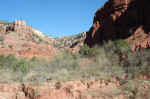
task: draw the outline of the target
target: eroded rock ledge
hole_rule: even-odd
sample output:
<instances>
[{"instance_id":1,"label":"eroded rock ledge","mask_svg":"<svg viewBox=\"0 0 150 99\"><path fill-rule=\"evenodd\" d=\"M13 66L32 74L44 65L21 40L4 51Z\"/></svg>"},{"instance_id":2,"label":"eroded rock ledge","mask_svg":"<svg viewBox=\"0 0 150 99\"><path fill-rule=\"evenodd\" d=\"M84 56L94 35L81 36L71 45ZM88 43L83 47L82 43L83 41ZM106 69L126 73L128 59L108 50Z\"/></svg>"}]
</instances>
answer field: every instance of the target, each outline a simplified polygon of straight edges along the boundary
<instances>
[{"instance_id":1,"label":"eroded rock ledge","mask_svg":"<svg viewBox=\"0 0 150 99\"><path fill-rule=\"evenodd\" d=\"M64 82L55 82L47 83L40 85L18 84L20 83L12 84L0 84L0 99L128 99L132 97L135 97L135 99L148 99L149 97L149 93L150 85L148 81L144 81L138 80L127 81L124 79L120 79L116 77L114 77L108 81L106 80L98 80L94 79L88 80L70 81Z\"/></svg>"}]
</instances>

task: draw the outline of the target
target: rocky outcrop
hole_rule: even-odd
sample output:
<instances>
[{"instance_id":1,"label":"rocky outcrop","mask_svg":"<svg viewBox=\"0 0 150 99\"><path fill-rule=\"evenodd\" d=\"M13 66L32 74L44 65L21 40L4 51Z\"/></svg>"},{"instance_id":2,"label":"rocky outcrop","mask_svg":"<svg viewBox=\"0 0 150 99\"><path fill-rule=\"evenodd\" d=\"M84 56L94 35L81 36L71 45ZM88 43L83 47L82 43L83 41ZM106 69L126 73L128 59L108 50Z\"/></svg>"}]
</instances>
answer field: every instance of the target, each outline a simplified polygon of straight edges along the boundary
<instances>
[{"instance_id":1,"label":"rocky outcrop","mask_svg":"<svg viewBox=\"0 0 150 99\"><path fill-rule=\"evenodd\" d=\"M59 37L55 38L55 41L53 43L54 46L59 49L67 49L74 50L78 49L80 45L83 45L83 43L86 37L86 32L81 32L83 33L79 33L75 35L69 36Z\"/></svg>"},{"instance_id":2,"label":"rocky outcrop","mask_svg":"<svg viewBox=\"0 0 150 99\"><path fill-rule=\"evenodd\" d=\"M131 98L138 99L149 99L150 95L149 94L150 88L150 84L145 80L146 81L141 81L133 80L128 82L124 79L121 83L121 79L117 78L118 77L113 77L110 81L102 80L98 80L94 79L77 81L57 82L53 82L41 84L40 85L22 84L15 83L11 84L0 84L0 99L127 99Z\"/></svg>"},{"instance_id":3,"label":"rocky outcrop","mask_svg":"<svg viewBox=\"0 0 150 99\"><path fill-rule=\"evenodd\" d=\"M149 12L150 8L149 6L150 2L147 0L108 0L102 8L98 9L94 16L94 21L92 26L87 35L85 42L87 44L90 46L97 45L95 44L100 44L105 40L127 39L130 38L129 40L130 42L130 39L136 37L136 40L132 41L134 40L131 41L133 44L132 48L135 50L137 47L140 48L145 47L144 43L148 48L150 44L149 45L150 38L149 40L150 24L150 14ZM142 35L143 36L138 36L138 35Z\"/></svg>"},{"instance_id":4,"label":"rocky outcrop","mask_svg":"<svg viewBox=\"0 0 150 99\"><path fill-rule=\"evenodd\" d=\"M1 22L0 23L0 32L1 34L6 33L12 31L17 33L21 33L22 35L25 34L35 34L42 37L46 37L45 36L43 33L36 29L31 26L27 25L27 23L23 20L17 20L12 23L6 24L5 22L5 24Z\"/></svg>"},{"instance_id":5,"label":"rocky outcrop","mask_svg":"<svg viewBox=\"0 0 150 99\"><path fill-rule=\"evenodd\" d=\"M20 33L18 32L23 33L32 33L33 31L32 32L32 27L27 25L25 21L21 20L16 20L18 21L14 21L12 25L10 26L13 31L14 29L14 32L17 32ZM8 29L8 31L9 31L9 30Z\"/></svg>"}]
</instances>

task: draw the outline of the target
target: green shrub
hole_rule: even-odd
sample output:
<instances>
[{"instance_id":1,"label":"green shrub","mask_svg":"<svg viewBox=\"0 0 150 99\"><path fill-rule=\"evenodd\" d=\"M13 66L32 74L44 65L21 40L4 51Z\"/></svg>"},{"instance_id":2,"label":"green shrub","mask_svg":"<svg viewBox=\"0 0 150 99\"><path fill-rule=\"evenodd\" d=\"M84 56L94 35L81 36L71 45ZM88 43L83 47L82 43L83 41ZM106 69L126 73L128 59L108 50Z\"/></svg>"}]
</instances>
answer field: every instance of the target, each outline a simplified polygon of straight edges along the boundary
<instances>
[{"instance_id":1,"label":"green shrub","mask_svg":"<svg viewBox=\"0 0 150 99\"><path fill-rule=\"evenodd\" d=\"M54 60L51 61L51 63L54 67L53 68L55 67L59 69L66 68L67 70L74 69L80 65L78 64L78 62L79 64L78 59L80 59L80 57L75 55L68 51L64 51L62 54L55 57Z\"/></svg>"},{"instance_id":2,"label":"green shrub","mask_svg":"<svg viewBox=\"0 0 150 99\"><path fill-rule=\"evenodd\" d=\"M17 59L14 55L11 54L7 56L0 55L0 63L1 69L9 69L15 71L13 72L20 71L24 73L27 73L29 70L29 65L27 60L22 58L21 59Z\"/></svg>"},{"instance_id":3,"label":"green shrub","mask_svg":"<svg viewBox=\"0 0 150 99\"><path fill-rule=\"evenodd\" d=\"M103 45L105 53L104 51L105 55L106 53L106 58L108 59L110 64L113 65L119 65L120 63L120 56L121 52L116 46L114 42L110 41L109 41Z\"/></svg>"},{"instance_id":4,"label":"green shrub","mask_svg":"<svg viewBox=\"0 0 150 99\"><path fill-rule=\"evenodd\" d=\"M0 40L1 42L4 41L4 36L2 35L0 35Z\"/></svg>"},{"instance_id":5,"label":"green shrub","mask_svg":"<svg viewBox=\"0 0 150 99\"><path fill-rule=\"evenodd\" d=\"M62 88L61 87L61 83L60 82L56 82L55 87L58 89Z\"/></svg>"},{"instance_id":6,"label":"green shrub","mask_svg":"<svg viewBox=\"0 0 150 99\"><path fill-rule=\"evenodd\" d=\"M5 67L6 68L11 68L18 63L18 59L12 54L11 54L7 56L5 56L5 64L6 62Z\"/></svg>"},{"instance_id":7,"label":"green shrub","mask_svg":"<svg viewBox=\"0 0 150 99\"><path fill-rule=\"evenodd\" d=\"M8 45L8 46L11 50L13 47L12 45Z\"/></svg>"},{"instance_id":8,"label":"green shrub","mask_svg":"<svg viewBox=\"0 0 150 99\"><path fill-rule=\"evenodd\" d=\"M94 57L99 54L99 51L97 46L91 48L87 45L82 45L84 46L81 46L79 51L80 55L82 55L84 57Z\"/></svg>"},{"instance_id":9,"label":"green shrub","mask_svg":"<svg viewBox=\"0 0 150 99\"><path fill-rule=\"evenodd\" d=\"M13 64L13 70L16 71L22 71L20 72L25 73L29 72L29 65L26 59L22 59L20 60L15 64Z\"/></svg>"},{"instance_id":10,"label":"green shrub","mask_svg":"<svg viewBox=\"0 0 150 99\"><path fill-rule=\"evenodd\" d=\"M125 52L130 50L129 45L130 44L126 44L128 43L124 41L126 40L120 40L122 39L114 41L115 46L119 49L118 50L122 51L120 52Z\"/></svg>"},{"instance_id":11,"label":"green shrub","mask_svg":"<svg viewBox=\"0 0 150 99\"><path fill-rule=\"evenodd\" d=\"M5 60L5 56L4 55L0 55L0 66L2 69L5 65L4 66Z\"/></svg>"},{"instance_id":12,"label":"green shrub","mask_svg":"<svg viewBox=\"0 0 150 99\"><path fill-rule=\"evenodd\" d=\"M144 73L149 74L150 72L150 50L148 49L146 49L141 51L130 53L129 52L128 57L126 62L127 62L126 68L128 73L133 74L131 75L136 75L142 73Z\"/></svg>"},{"instance_id":13,"label":"green shrub","mask_svg":"<svg viewBox=\"0 0 150 99\"><path fill-rule=\"evenodd\" d=\"M125 72L132 77L141 73L147 73L147 75L150 71L150 50L148 49L143 50L135 52L131 52L129 48L129 45L124 42L123 40L119 40L117 41L113 41L115 42L109 41L108 43L104 44L104 46L107 57L109 60L112 66L116 65L117 67L117 65L122 68L123 68L124 72ZM126 55L126 57L123 62L120 61L121 55Z\"/></svg>"}]
</instances>

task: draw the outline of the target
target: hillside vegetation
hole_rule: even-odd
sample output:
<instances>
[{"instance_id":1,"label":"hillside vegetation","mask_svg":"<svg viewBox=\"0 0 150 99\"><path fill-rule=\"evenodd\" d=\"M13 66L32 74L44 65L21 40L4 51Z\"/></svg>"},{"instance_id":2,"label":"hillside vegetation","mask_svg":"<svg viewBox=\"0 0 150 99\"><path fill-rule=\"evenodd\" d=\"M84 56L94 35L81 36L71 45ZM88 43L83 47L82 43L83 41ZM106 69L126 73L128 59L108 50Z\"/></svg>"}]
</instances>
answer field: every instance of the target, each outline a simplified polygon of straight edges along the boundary
<instances>
[{"instance_id":1,"label":"hillside vegetation","mask_svg":"<svg viewBox=\"0 0 150 99\"><path fill-rule=\"evenodd\" d=\"M37 83L51 81L56 80L60 81L77 80L93 78L100 79L102 78L107 79L111 78L112 76L116 76L120 77L124 74L128 74L129 79L131 79L135 77L140 74L149 74L150 70L149 64L150 66L149 58L150 60L150 54L149 56L150 51L149 49L143 50L139 52L131 52L128 46L124 41L120 40L117 41L113 42L111 41L104 44L103 46L99 47L90 48L86 45L81 47L80 51L74 54L68 51L67 50L57 55L52 59L49 60L33 58L29 60L30 59L21 58L17 58L13 55L3 56L2 54L0 57L0 72L1 70L0 82L26 82Z\"/></svg>"}]
</instances>

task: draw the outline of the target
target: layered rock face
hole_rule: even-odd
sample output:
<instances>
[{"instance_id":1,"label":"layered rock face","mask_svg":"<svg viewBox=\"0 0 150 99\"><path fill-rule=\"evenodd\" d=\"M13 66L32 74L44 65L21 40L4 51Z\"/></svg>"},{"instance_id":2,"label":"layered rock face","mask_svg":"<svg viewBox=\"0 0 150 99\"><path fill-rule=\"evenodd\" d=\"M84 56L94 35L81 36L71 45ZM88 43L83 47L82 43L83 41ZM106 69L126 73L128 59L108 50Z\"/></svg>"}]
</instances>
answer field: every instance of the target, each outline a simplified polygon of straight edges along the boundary
<instances>
[{"instance_id":1,"label":"layered rock face","mask_svg":"<svg viewBox=\"0 0 150 99\"><path fill-rule=\"evenodd\" d=\"M26 33L30 33L33 32L32 29L32 27L27 25L25 21L21 20L17 20L16 22L15 20L11 27L13 31L14 30L16 32Z\"/></svg>"},{"instance_id":2,"label":"layered rock face","mask_svg":"<svg viewBox=\"0 0 150 99\"><path fill-rule=\"evenodd\" d=\"M87 44L90 46L92 46L96 44L100 44L105 40L110 40L123 39L121 38L126 39L131 38L127 41L131 41L133 44L133 50L134 49L142 47L149 47L150 43L149 42L150 21L149 16L150 18L150 12L149 14L150 6L149 7L150 3L148 0L108 0L102 8L98 9L94 16L94 21L92 26L87 35L85 42ZM136 37L136 41L132 39Z\"/></svg>"}]
</instances>

